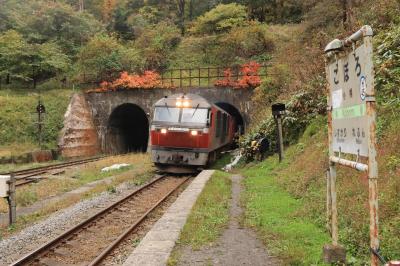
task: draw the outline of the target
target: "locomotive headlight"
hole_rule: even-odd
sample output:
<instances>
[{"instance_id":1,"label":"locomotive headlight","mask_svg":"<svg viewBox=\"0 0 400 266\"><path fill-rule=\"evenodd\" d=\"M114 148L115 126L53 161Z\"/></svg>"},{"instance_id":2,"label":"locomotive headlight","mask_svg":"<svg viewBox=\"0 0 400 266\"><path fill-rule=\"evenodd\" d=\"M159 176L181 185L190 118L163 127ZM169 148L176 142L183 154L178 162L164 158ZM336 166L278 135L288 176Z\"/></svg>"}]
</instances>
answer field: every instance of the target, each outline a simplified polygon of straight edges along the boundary
<instances>
[{"instance_id":1,"label":"locomotive headlight","mask_svg":"<svg viewBox=\"0 0 400 266\"><path fill-rule=\"evenodd\" d=\"M190 103L189 105L189 101L184 101L183 103L183 107L189 107Z\"/></svg>"},{"instance_id":2,"label":"locomotive headlight","mask_svg":"<svg viewBox=\"0 0 400 266\"><path fill-rule=\"evenodd\" d=\"M163 134L166 134L167 133L167 129L163 128L162 128L160 132Z\"/></svg>"},{"instance_id":3,"label":"locomotive headlight","mask_svg":"<svg viewBox=\"0 0 400 266\"><path fill-rule=\"evenodd\" d=\"M177 107L181 107L182 106L182 102L180 101L176 101L176 105Z\"/></svg>"},{"instance_id":4,"label":"locomotive headlight","mask_svg":"<svg viewBox=\"0 0 400 266\"><path fill-rule=\"evenodd\" d=\"M194 130L192 130L191 133L192 136L197 136L198 135L198 131Z\"/></svg>"}]
</instances>

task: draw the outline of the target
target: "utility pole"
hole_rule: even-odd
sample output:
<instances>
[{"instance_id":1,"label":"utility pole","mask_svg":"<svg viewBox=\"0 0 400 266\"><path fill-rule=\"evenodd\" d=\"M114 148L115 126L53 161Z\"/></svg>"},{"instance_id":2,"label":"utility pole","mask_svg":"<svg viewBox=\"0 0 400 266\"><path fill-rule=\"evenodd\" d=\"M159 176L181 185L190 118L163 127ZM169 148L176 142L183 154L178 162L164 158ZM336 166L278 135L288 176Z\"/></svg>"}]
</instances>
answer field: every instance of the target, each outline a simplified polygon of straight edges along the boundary
<instances>
[{"instance_id":1,"label":"utility pole","mask_svg":"<svg viewBox=\"0 0 400 266\"><path fill-rule=\"evenodd\" d=\"M38 123L38 132L39 146L42 151L43 147L43 139L42 135L43 125L44 124L43 119L45 117L43 117L46 111L45 112L45 107L42 103L41 98L41 92L39 89L39 98L37 108L36 106L36 111L38 116L38 120L37 125Z\"/></svg>"},{"instance_id":2,"label":"utility pole","mask_svg":"<svg viewBox=\"0 0 400 266\"><path fill-rule=\"evenodd\" d=\"M277 126L277 132L278 138L277 140L278 146L279 162L283 162L282 161L284 157L284 153L283 148L284 148L283 144L283 140L282 121L282 117L285 113L285 105L281 103L277 103L272 105L272 113L275 119Z\"/></svg>"},{"instance_id":3,"label":"utility pole","mask_svg":"<svg viewBox=\"0 0 400 266\"><path fill-rule=\"evenodd\" d=\"M43 148L43 134L42 134L44 122L44 116L46 111L41 99L41 91L39 87L38 95L39 93L38 99L38 103L36 109L37 116L38 136L39 146L42 151ZM33 65L32 68L33 89L36 90L37 84L37 72L39 71L35 71L35 68L39 67L37 65Z\"/></svg>"},{"instance_id":4,"label":"utility pole","mask_svg":"<svg viewBox=\"0 0 400 266\"><path fill-rule=\"evenodd\" d=\"M36 65L32 65L32 76L33 86L33 90L37 89L36 88L36 84L37 86L36 81L36 75L35 68L37 67Z\"/></svg>"},{"instance_id":5,"label":"utility pole","mask_svg":"<svg viewBox=\"0 0 400 266\"><path fill-rule=\"evenodd\" d=\"M15 223L16 221L16 194L15 177L14 173L11 173L10 178L9 182L8 180L9 186L9 194L7 198L8 203L9 207L9 225L11 225Z\"/></svg>"}]
</instances>

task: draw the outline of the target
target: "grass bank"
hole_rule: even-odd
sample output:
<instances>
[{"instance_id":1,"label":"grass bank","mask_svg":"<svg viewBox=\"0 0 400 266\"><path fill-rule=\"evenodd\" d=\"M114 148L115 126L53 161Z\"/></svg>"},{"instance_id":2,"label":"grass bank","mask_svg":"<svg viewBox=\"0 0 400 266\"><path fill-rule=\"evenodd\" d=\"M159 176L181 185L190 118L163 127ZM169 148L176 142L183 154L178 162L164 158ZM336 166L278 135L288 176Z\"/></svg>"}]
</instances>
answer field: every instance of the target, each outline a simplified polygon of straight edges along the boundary
<instances>
[{"instance_id":1,"label":"grass bank","mask_svg":"<svg viewBox=\"0 0 400 266\"><path fill-rule=\"evenodd\" d=\"M325 227L326 222L325 205L326 185L325 174L328 164L327 125L325 117L318 117L307 128L297 143L287 148L285 152L286 158L283 163L279 164L276 157L269 157L264 162L247 164L241 171L246 178L245 183L246 191L243 198L246 206L246 221L248 225L256 228L270 250L284 259L288 264L305 265L322 263L320 259L323 243L329 242L329 235ZM400 169L399 165L400 141L400 120L393 115L381 115L378 124L379 132L383 131L378 141L379 188L379 218L381 253L386 259L400 259L400 197ZM347 250L347 260L350 265L363 265L369 263L369 223L368 200L368 180L365 173L359 173L351 169L339 167L337 180L339 225L339 241ZM381 128L383 121L385 126Z\"/></svg>"},{"instance_id":2,"label":"grass bank","mask_svg":"<svg viewBox=\"0 0 400 266\"><path fill-rule=\"evenodd\" d=\"M278 166L278 159L272 157L267 160L242 171L246 179L244 180L245 190L243 197L246 209L245 216L245 224L256 229L271 253L279 256L283 261L285 265L311 265L322 264L321 259L321 253L323 244L329 242L329 236L324 230L316 225L312 220L304 219L299 211L304 206L304 201L295 198L277 184L276 181L280 176L274 172L282 166Z\"/></svg>"},{"instance_id":3,"label":"grass bank","mask_svg":"<svg viewBox=\"0 0 400 266\"><path fill-rule=\"evenodd\" d=\"M35 123L37 120L35 112L39 97L38 92L27 89L7 89L5 90L0 90L0 156L6 156L17 155L37 149L37 128ZM41 99L46 108L45 121L43 132L43 139L46 147L55 149L59 132L63 125L63 117L69 103L72 90L62 89L49 90L42 91L41 95Z\"/></svg>"},{"instance_id":4,"label":"grass bank","mask_svg":"<svg viewBox=\"0 0 400 266\"><path fill-rule=\"evenodd\" d=\"M229 219L229 203L231 196L231 184L230 175L224 172L216 171L206 184L201 194L198 198L181 233L180 237L167 265L176 265L179 258L179 249L183 246L189 246L193 249L198 249L204 246L212 244L222 233L223 229L227 226Z\"/></svg>"}]
</instances>

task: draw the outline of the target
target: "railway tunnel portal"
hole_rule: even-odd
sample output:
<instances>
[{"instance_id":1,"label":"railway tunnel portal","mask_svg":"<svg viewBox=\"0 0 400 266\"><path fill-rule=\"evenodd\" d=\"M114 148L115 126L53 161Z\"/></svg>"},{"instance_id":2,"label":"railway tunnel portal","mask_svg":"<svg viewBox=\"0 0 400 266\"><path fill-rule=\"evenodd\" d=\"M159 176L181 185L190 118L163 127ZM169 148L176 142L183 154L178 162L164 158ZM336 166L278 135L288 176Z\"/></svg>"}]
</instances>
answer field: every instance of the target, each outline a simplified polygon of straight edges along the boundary
<instances>
[{"instance_id":1,"label":"railway tunnel portal","mask_svg":"<svg viewBox=\"0 0 400 266\"><path fill-rule=\"evenodd\" d=\"M146 114L140 106L130 103L125 103L115 108L110 115L107 124L106 132L104 137L105 141L104 152L114 154L134 152L146 152L149 138L149 122Z\"/></svg>"},{"instance_id":2,"label":"railway tunnel portal","mask_svg":"<svg viewBox=\"0 0 400 266\"><path fill-rule=\"evenodd\" d=\"M145 152L149 144L149 128L153 115L153 108L155 103L163 97L178 93L191 93L199 95L230 113L236 118L238 126L243 132L251 120L251 108L252 110L251 98L253 90L249 89L217 88L189 88L185 89L142 89L86 93L84 97L87 104L87 110L91 115L91 121L96 133L98 152L110 154L120 154L130 152ZM81 156L87 156L87 154L81 154Z\"/></svg>"}]
</instances>

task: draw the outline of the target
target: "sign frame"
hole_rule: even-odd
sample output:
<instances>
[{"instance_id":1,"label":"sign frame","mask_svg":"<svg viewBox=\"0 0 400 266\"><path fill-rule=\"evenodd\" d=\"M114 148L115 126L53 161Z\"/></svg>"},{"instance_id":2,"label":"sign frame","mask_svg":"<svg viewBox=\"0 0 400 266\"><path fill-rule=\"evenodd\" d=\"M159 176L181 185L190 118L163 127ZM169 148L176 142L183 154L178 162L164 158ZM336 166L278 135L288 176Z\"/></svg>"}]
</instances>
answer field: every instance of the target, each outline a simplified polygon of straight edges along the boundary
<instances>
[{"instance_id":1,"label":"sign frame","mask_svg":"<svg viewBox=\"0 0 400 266\"><path fill-rule=\"evenodd\" d=\"M337 171L337 165L348 167L368 173L369 199L370 225L370 239L371 265L376 266L379 264L379 249L378 226L378 196L377 192L378 166L376 158L376 106L374 84L374 74L372 57L373 51L372 42L373 32L370 26L366 25L346 39L342 40L335 39L327 45L325 49L326 61L326 72L328 83L327 101L328 103L328 129L329 151L329 169L327 175L327 222L331 230L333 247L338 246L338 231L336 183ZM341 157L342 152L335 143L335 137L333 127L337 118L333 112L342 105L334 106L333 94L331 92L339 89L332 84L332 72L329 64L334 57L336 59L351 48L354 54L356 45L359 45L357 49L363 49L364 60L367 64L361 67L366 69L365 75L360 80L359 94L361 102L365 102L365 111L362 116L366 125L365 129L367 134L366 138L367 142L363 144L364 151L355 153L353 148L349 149L346 147L343 153L348 153L357 155L356 161L348 160ZM359 162L360 155L368 159L368 164L364 164ZM348 104L343 107L348 107Z\"/></svg>"}]
</instances>

